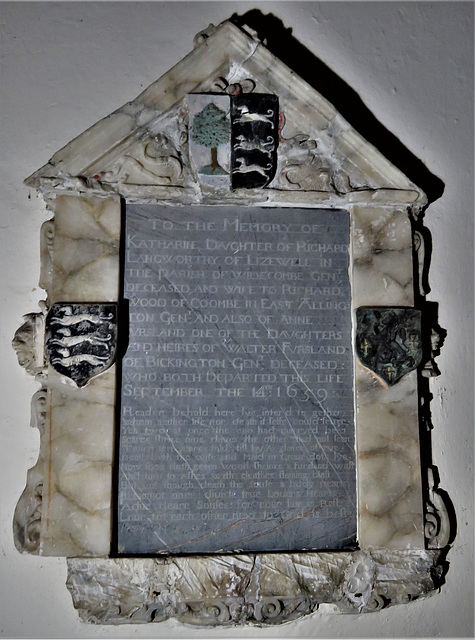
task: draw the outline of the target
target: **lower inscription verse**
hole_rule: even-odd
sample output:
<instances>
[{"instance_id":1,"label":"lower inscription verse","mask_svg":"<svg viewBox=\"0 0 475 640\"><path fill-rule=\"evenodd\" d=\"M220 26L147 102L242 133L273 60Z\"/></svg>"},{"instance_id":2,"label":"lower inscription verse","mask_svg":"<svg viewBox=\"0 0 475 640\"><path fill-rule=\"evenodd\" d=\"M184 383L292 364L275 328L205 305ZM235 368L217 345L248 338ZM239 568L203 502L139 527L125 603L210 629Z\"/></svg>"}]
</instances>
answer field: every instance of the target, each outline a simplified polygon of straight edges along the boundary
<instances>
[{"instance_id":1,"label":"lower inscription verse","mask_svg":"<svg viewBox=\"0 0 475 640\"><path fill-rule=\"evenodd\" d=\"M212 553L222 551L285 551L350 548L356 535L355 445L349 268L349 214L340 210L268 209L223 207L127 206L124 293L129 302L129 344L122 366L119 454L118 552L138 554Z\"/></svg>"}]
</instances>

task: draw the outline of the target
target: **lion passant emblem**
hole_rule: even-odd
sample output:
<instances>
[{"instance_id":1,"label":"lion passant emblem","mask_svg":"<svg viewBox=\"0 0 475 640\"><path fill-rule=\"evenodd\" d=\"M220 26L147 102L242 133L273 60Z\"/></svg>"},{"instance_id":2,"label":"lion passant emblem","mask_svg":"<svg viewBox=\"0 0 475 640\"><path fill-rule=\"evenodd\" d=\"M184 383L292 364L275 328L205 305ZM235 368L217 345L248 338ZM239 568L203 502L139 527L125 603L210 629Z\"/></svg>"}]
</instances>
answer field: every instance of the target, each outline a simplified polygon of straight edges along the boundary
<instances>
[{"instance_id":1,"label":"lion passant emblem","mask_svg":"<svg viewBox=\"0 0 475 640\"><path fill-rule=\"evenodd\" d=\"M92 304L78 303L57 303L52 305L46 319L45 347L47 356L52 367L59 373L71 379L80 387L84 386L90 380L110 367L115 360L117 340L117 312L116 305L112 303L96 303Z\"/></svg>"}]
</instances>

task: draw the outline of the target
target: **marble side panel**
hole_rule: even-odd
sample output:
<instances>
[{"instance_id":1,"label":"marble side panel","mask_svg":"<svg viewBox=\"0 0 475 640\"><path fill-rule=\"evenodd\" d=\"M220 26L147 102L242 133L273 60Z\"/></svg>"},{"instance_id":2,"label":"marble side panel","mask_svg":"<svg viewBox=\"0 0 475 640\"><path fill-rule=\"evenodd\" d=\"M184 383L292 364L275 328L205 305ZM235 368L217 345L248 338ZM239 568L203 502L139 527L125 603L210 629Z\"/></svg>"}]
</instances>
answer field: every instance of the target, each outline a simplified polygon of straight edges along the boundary
<instances>
[{"instance_id":1,"label":"marble side panel","mask_svg":"<svg viewBox=\"0 0 475 640\"><path fill-rule=\"evenodd\" d=\"M43 512L40 551L41 555L66 556L100 556L109 554L111 534L111 485L114 442L115 366L89 382L87 386L79 389L72 385L64 383L64 379L49 366L48 383L50 399L50 420L45 436L47 440L43 496Z\"/></svg>"},{"instance_id":2,"label":"marble side panel","mask_svg":"<svg viewBox=\"0 0 475 640\"><path fill-rule=\"evenodd\" d=\"M352 208L353 265L353 302L354 308L361 306L412 306L414 302L413 285L412 240L411 225L407 211L404 207L359 205Z\"/></svg>"},{"instance_id":3,"label":"marble side panel","mask_svg":"<svg viewBox=\"0 0 475 640\"><path fill-rule=\"evenodd\" d=\"M114 422L116 375L115 365L80 388L48 366L49 420L45 430L45 463L40 551L41 555L68 556L94 556L107 555L110 549L111 531L112 468L114 445ZM103 199L59 195L56 200L54 249L52 253L53 271L52 286L49 292L51 302L113 302L118 300L119 279L120 202L118 198Z\"/></svg>"},{"instance_id":4,"label":"marble side panel","mask_svg":"<svg viewBox=\"0 0 475 640\"><path fill-rule=\"evenodd\" d=\"M361 548L375 547L393 549L424 549L424 522L420 458L417 371L408 374L388 389L356 359L355 382L356 394L358 510L358 540ZM412 235L409 217L405 207L360 205L352 208L353 270L353 307L368 306L414 306L413 283Z\"/></svg>"},{"instance_id":5,"label":"marble side panel","mask_svg":"<svg viewBox=\"0 0 475 640\"><path fill-rule=\"evenodd\" d=\"M62 195L57 197L55 209L55 229L52 285L50 293L51 302L112 302L117 300L119 285L120 200L118 197L104 198Z\"/></svg>"},{"instance_id":6,"label":"marble side panel","mask_svg":"<svg viewBox=\"0 0 475 640\"><path fill-rule=\"evenodd\" d=\"M357 443L358 515L358 540L361 548L374 547L392 549L424 549L424 523L420 458L417 377L416 370L408 374L392 387L386 389L370 371L357 362L356 367Z\"/></svg>"}]
</instances>

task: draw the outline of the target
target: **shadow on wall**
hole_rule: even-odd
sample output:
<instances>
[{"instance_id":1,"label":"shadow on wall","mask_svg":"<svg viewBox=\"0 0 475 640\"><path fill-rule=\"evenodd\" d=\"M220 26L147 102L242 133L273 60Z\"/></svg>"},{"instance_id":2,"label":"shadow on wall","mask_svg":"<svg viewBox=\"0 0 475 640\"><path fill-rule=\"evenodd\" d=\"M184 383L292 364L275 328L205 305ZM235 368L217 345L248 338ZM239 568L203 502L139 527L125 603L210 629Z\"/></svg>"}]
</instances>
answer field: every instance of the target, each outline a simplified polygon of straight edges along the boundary
<instances>
[{"instance_id":1,"label":"shadow on wall","mask_svg":"<svg viewBox=\"0 0 475 640\"><path fill-rule=\"evenodd\" d=\"M240 28L251 27L269 50L329 101L354 128L412 181L425 192L430 203L440 198L444 190L444 183L436 176L432 174L418 158L403 145L399 139L382 125L365 105L355 90L351 87L302 44L292 36L292 29L285 27L281 20L272 14L264 15L260 10L252 9L241 16L234 14L230 20Z\"/></svg>"},{"instance_id":2,"label":"shadow on wall","mask_svg":"<svg viewBox=\"0 0 475 640\"><path fill-rule=\"evenodd\" d=\"M254 8L242 15L234 14L230 19L237 27L252 29L269 50L332 104L336 109L357 131L427 195L429 205L442 196L445 186L441 179L431 173L423 163L392 133L386 129L366 106L355 90L351 87L293 36L291 28L286 28L280 19L271 13L266 15ZM432 399L429 382L430 377L440 374L434 359L439 353L448 332L438 324L438 304L426 300L426 295L430 292L429 273L432 249L431 233L423 224L423 211L416 220L412 220L415 246L414 265L415 307L421 310L424 358L418 376L421 401L420 412L420 441L423 476L423 490L426 507L426 538L428 547L443 549L444 558L457 533L457 518L451 501L446 492L439 487L438 468L432 465L432 450L431 433L432 427L430 403ZM443 583L448 564L441 555L441 572L436 581L439 587ZM445 524L438 518L437 505L445 512ZM429 519L435 516L436 523Z\"/></svg>"}]
</instances>

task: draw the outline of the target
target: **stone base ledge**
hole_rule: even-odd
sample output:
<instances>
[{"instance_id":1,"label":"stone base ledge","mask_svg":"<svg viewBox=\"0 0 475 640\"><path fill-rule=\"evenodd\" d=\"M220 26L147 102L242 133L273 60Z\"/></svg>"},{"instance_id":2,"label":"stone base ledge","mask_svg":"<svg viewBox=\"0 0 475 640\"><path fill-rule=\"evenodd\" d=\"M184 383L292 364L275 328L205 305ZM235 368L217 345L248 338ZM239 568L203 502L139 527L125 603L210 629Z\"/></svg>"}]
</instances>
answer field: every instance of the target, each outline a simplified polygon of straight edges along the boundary
<instances>
[{"instance_id":1,"label":"stone base ledge","mask_svg":"<svg viewBox=\"0 0 475 640\"><path fill-rule=\"evenodd\" d=\"M88 559L76 558L68 559L68 574L67 585L82 621L99 624L115 624L159 622L169 618L175 618L185 624L209 626L226 625L273 625L297 619L316 611L321 604L332 604L335 611L345 613L373 612L395 604L402 604L433 594L443 581L445 552L438 550L372 550L363 551L280 554L271 554L161 558Z\"/></svg>"}]
</instances>

